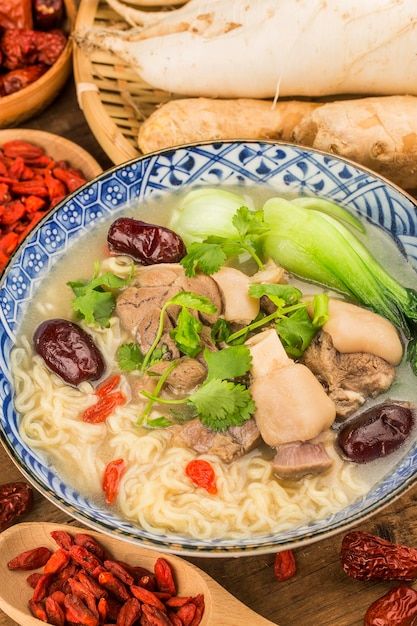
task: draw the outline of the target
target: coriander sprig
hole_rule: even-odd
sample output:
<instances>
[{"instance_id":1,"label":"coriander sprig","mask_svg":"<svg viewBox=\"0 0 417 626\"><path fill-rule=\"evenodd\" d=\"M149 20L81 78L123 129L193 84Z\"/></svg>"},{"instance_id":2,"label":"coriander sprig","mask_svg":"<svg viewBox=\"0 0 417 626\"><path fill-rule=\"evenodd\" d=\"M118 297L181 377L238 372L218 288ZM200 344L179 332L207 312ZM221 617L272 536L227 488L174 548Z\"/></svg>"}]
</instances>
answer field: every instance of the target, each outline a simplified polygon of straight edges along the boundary
<instances>
[{"instance_id":1,"label":"coriander sprig","mask_svg":"<svg viewBox=\"0 0 417 626\"><path fill-rule=\"evenodd\" d=\"M163 381L160 380L153 394L143 391L141 392L149 401L145 410L145 418L149 414L150 408L155 402L174 406L184 404L195 409L199 418L205 426L213 430L222 431L232 426L238 426L251 417L256 409L249 390L242 384L227 379L245 375L249 371L251 364L251 357L249 349L245 346L232 346L216 352L211 352L205 349L204 354L208 368L208 374L206 379L200 387L186 398L178 399L168 399L162 398L158 395L167 376L165 371ZM142 414L140 420L141 424L144 418Z\"/></svg>"},{"instance_id":2,"label":"coriander sprig","mask_svg":"<svg viewBox=\"0 0 417 626\"><path fill-rule=\"evenodd\" d=\"M250 255L260 269L264 269L263 263L258 253L257 247L258 239L267 232L268 226L264 221L262 211L251 211L247 206L241 206L232 217L232 224L237 233L234 237L214 236L209 236L201 242L192 242L187 249L187 254L180 262L184 268L187 276L194 276L197 270L207 274L216 273L225 263L228 259L236 257L245 252Z\"/></svg>"},{"instance_id":3,"label":"coriander sprig","mask_svg":"<svg viewBox=\"0 0 417 626\"><path fill-rule=\"evenodd\" d=\"M94 274L92 280L86 280L80 279L76 281L70 281L66 284L73 289L75 296L72 300L72 306L74 310L80 318L85 319L88 324L94 324L105 328L109 327L109 321L116 305L116 300L113 291L119 289L128 285L133 277L134 269L134 265L132 262L130 273L127 278L121 278L110 272L99 273L100 262L96 261L94 265Z\"/></svg>"}]
</instances>

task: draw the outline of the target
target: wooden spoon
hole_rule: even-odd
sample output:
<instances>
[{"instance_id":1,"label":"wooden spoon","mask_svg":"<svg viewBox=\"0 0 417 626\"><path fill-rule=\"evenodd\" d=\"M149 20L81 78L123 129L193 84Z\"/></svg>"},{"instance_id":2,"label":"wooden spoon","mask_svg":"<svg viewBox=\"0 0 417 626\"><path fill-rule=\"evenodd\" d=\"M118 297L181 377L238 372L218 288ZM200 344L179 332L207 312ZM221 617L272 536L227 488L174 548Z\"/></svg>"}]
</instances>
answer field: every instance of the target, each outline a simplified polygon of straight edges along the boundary
<instances>
[{"instance_id":1,"label":"wooden spoon","mask_svg":"<svg viewBox=\"0 0 417 626\"><path fill-rule=\"evenodd\" d=\"M47 546L53 552L59 547L50 535L52 530L65 530L72 535L78 532L88 533L100 542L114 559L124 561L132 565L140 565L152 571L156 559L162 556L170 563L176 578L178 595L186 596L190 595L194 596L200 593L204 594L205 606L201 626L235 626L239 624L251 624L251 626L274 626L273 623L257 614L235 598L203 571L192 564L176 556L162 553L135 545L83 528L67 525L48 523L19 523L0 533L0 608L19 624L27 626L38 626L41 622L32 616L28 608L28 602L34 590L26 582L27 576L32 572L17 570L8 570L7 563L21 552L40 546Z\"/></svg>"}]
</instances>

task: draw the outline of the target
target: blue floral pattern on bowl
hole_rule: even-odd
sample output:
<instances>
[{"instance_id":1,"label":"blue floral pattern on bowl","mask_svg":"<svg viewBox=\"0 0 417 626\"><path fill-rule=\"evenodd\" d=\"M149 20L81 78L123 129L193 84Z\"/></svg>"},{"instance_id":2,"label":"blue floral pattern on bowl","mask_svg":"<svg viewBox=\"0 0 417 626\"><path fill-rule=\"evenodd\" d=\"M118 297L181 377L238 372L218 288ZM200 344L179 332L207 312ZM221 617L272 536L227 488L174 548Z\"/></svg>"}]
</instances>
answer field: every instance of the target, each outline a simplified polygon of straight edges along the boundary
<instances>
[{"instance_id":1,"label":"blue floral pattern on bowl","mask_svg":"<svg viewBox=\"0 0 417 626\"><path fill-rule=\"evenodd\" d=\"M169 150L143 157L111 169L70 196L40 223L18 250L2 277L0 288L1 319L0 338L0 397L3 409L0 419L0 434L2 442L8 453L30 482L46 497L68 514L96 530L167 552L211 556L273 552L280 546L290 547L299 546L347 529L361 521L401 494L414 483L417 470L417 447L413 447L405 458L394 468L393 472L364 497L342 511L318 522L274 536L250 537L244 540L199 540L146 532L120 519L107 509L99 507L69 487L30 449L21 440L18 430L18 418L13 405L13 392L10 374L10 353L23 316L38 287L56 260L70 249L73 242L129 203L139 204L149 197L195 185L236 186L267 185L286 195L318 195L338 203L378 225L392 236L417 269L417 228L416 205L412 198L391 184L368 171L345 160L312 150L280 143L248 141L209 143Z\"/></svg>"}]
</instances>

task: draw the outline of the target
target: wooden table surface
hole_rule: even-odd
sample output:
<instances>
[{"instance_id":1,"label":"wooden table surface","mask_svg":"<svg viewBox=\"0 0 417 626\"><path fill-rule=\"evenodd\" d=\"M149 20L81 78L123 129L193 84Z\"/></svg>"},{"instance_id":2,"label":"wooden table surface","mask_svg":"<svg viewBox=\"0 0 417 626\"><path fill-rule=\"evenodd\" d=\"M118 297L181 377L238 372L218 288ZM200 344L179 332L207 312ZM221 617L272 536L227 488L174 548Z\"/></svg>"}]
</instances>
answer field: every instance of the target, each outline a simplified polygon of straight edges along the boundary
<instances>
[{"instance_id":1,"label":"wooden table surface","mask_svg":"<svg viewBox=\"0 0 417 626\"><path fill-rule=\"evenodd\" d=\"M274 554L234 558L190 558L190 560L204 570L237 598L264 617L281 626L361 626L367 608L373 601L387 592L395 583L358 582L347 577L338 562L342 533L295 551L297 573L287 582L277 582L273 572ZM70 79L61 95L44 113L26 122L22 126L56 133L74 141L90 152L105 170L112 165L90 131L78 106L72 79ZM392 541L417 546L417 487L409 491L395 502L357 528L380 535ZM36 492L34 508L24 521L43 521L78 524L42 496ZM4 450L0 445L0 468L1 484L23 478ZM16 623L0 610L0 626L11 626Z\"/></svg>"}]
</instances>

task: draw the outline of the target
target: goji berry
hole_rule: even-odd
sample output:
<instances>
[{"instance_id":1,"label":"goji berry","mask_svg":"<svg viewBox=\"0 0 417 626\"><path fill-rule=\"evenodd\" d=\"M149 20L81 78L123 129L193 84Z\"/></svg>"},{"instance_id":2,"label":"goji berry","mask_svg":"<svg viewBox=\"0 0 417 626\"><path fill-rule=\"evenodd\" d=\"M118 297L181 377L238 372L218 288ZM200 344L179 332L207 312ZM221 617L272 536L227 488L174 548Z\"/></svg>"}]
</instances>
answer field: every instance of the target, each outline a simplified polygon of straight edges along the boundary
<instances>
[{"instance_id":1,"label":"goji berry","mask_svg":"<svg viewBox=\"0 0 417 626\"><path fill-rule=\"evenodd\" d=\"M69 552L63 548L58 548L50 557L46 563L44 569L44 574L56 573L61 570L64 569L69 562L70 558Z\"/></svg>"},{"instance_id":2,"label":"goji berry","mask_svg":"<svg viewBox=\"0 0 417 626\"><path fill-rule=\"evenodd\" d=\"M100 397L96 403L85 409L82 415L83 421L92 424L96 424L104 422L114 411L116 407L125 404L126 400L126 397L121 391L109 393L106 397Z\"/></svg>"},{"instance_id":3,"label":"goji berry","mask_svg":"<svg viewBox=\"0 0 417 626\"><path fill-rule=\"evenodd\" d=\"M50 536L54 539L58 546L67 550L74 544L73 538L71 536L68 532L60 530L51 531Z\"/></svg>"},{"instance_id":4,"label":"goji berry","mask_svg":"<svg viewBox=\"0 0 417 626\"><path fill-rule=\"evenodd\" d=\"M130 588L131 593L139 600L143 603L156 607L162 611L166 612L166 608L159 598L153 592L136 585L131 585Z\"/></svg>"},{"instance_id":5,"label":"goji berry","mask_svg":"<svg viewBox=\"0 0 417 626\"><path fill-rule=\"evenodd\" d=\"M98 577L98 581L100 585L101 585L118 600L122 602L126 601L131 596L126 585L112 573L107 571L101 571Z\"/></svg>"},{"instance_id":6,"label":"goji berry","mask_svg":"<svg viewBox=\"0 0 417 626\"><path fill-rule=\"evenodd\" d=\"M122 459L116 459L108 463L105 469L103 477L102 486L106 501L109 505L113 505L120 486L121 479L126 470L126 462Z\"/></svg>"},{"instance_id":7,"label":"goji berry","mask_svg":"<svg viewBox=\"0 0 417 626\"><path fill-rule=\"evenodd\" d=\"M275 556L274 565L274 574L276 578L280 581L284 581L289 579L295 574L296 570L296 566L294 554L291 549L278 552Z\"/></svg>"},{"instance_id":8,"label":"goji berry","mask_svg":"<svg viewBox=\"0 0 417 626\"><path fill-rule=\"evenodd\" d=\"M159 557L156 561L154 567L154 571L157 585L159 590L168 592L171 596L175 596L177 592L172 570L169 564L163 557Z\"/></svg>"},{"instance_id":9,"label":"goji berry","mask_svg":"<svg viewBox=\"0 0 417 626\"><path fill-rule=\"evenodd\" d=\"M194 459L187 464L185 470L186 475L198 486L205 489L209 493L213 495L217 494L217 488L214 469L208 461L201 459Z\"/></svg>"},{"instance_id":10,"label":"goji berry","mask_svg":"<svg viewBox=\"0 0 417 626\"><path fill-rule=\"evenodd\" d=\"M64 610L56 600L49 595L45 600L45 610L47 615L47 619L48 623L54 626L64 626L65 622L65 617Z\"/></svg>"},{"instance_id":11,"label":"goji berry","mask_svg":"<svg viewBox=\"0 0 417 626\"><path fill-rule=\"evenodd\" d=\"M139 618L142 612L140 602L134 597L130 598L124 603L119 612L117 618L116 626L132 626Z\"/></svg>"},{"instance_id":12,"label":"goji berry","mask_svg":"<svg viewBox=\"0 0 417 626\"><path fill-rule=\"evenodd\" d=\"M8 569L13 570L29 570L36 569L45 565L52 553L47 547L42 546L40 547L34 548L21 553L9 561L7 564Z\"/></svg>"}]
</instances>

